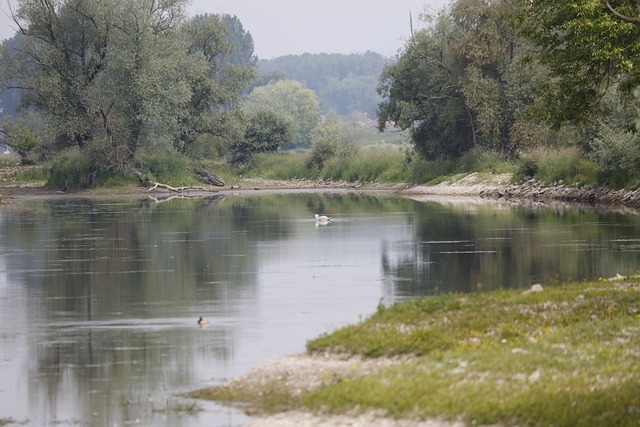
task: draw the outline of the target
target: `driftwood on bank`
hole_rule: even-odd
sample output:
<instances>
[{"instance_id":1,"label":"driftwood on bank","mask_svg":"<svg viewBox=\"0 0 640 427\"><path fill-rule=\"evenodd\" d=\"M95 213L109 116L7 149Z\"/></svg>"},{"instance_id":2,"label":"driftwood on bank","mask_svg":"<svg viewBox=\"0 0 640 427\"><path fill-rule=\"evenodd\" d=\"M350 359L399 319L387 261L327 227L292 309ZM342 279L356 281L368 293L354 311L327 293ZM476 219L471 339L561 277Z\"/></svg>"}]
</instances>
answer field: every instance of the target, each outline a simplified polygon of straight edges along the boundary
<instances>
[{"instance_id":1,"label":"driftwood on bank","mask_svg":"<svg viewBox=\"0 0 640 427\"><path fill-rule=\"evenodd\" d=\"M140 180L144 186L148 187L147 192L149 192L159 188L167 190L171 192L179 193L187 191L211 191L201 186L186 186L174 187L167 184L161 183L151 180L139 170L135 168L131 168L131 172L135 174Z\"/></svg>"},{"instance_id":2,"label":"driftwood on bank","mask_svg":"<svg viewBox=\"0 0 640 427\"><path fill-rule=\"evenodd\" d=\"M178 193L185 191L207 191L207 189L203 187L199 186L187 186L173 187L166 184L160 183L153 181L148 181L152 186L146 190L149 192L159 188L165 189L169 191Z\"/></svg>"}]
</instances>

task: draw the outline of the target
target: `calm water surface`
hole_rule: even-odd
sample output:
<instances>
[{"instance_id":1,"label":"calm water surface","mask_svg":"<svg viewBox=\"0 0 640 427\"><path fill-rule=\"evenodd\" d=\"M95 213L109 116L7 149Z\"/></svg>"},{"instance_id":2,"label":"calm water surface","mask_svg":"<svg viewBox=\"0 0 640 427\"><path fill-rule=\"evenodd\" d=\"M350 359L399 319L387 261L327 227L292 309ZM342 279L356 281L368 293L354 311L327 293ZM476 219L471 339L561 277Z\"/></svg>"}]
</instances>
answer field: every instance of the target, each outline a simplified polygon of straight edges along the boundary
<instances>
[{"instance_id":1,"label":"calm water surface","mask_svg":"<svg viewBox=\"0 0 640 427\"><path fill-rule=\"evenodd\" d=\"M26 200L0 207L0 419L12 419L24 425L93 426L153 425L158 426L243 426L250 420L240 412L213 403L196 402L202 410L194 415L186 411L194 402L180 397L180 393L222 382L271 357L304 351L305 341L371 314L381 300L385 305L406 297L449 291L470 291L604 277L637 270L640 265L640 217L635 211L623 214L586 208L530 208L490 204L454 204L416 201L385 195L311 193L276 195L232 195L156 203L150 200L69 198ZM335 218L330 225L316 226L312 215L325 212ZM203 328L195 323L201 314L211 322Z\"/></svg>"}]
</instances>

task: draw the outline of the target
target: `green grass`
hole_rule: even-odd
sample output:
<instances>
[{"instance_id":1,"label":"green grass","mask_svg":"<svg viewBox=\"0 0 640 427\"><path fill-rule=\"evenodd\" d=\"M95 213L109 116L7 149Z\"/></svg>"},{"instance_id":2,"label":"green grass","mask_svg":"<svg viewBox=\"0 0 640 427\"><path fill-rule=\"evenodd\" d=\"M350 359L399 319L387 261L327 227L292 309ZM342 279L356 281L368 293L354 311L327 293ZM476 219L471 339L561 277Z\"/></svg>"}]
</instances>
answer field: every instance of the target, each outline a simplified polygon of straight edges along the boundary
<instances>
[{"instance_id":1,"label":"green grass","mask_svg":"<svg viewBox=\"0 0 640 427\"><path fill-rule=\"evenodd\" d=\"M558 426L638 426L640 420L640 285L636 280L613 281L603 280L545 287L540 293L523 293L521 289L472 294L450 294L410 300L387 307L380 305L373 315L357 324L345 327L310 341L307 347L309 353L337 353L368 357L399 357L402 361L378 374L336 379L329 384L294 399L277 382L262 390L246 390L241 393L226 389L222 400L238 400L238 396L248 397L265 405L295 406L318 412L345 413L372 410L399 418L442 418L476 424L501 423L505 425Z\"/></svg>"}]
</instances>

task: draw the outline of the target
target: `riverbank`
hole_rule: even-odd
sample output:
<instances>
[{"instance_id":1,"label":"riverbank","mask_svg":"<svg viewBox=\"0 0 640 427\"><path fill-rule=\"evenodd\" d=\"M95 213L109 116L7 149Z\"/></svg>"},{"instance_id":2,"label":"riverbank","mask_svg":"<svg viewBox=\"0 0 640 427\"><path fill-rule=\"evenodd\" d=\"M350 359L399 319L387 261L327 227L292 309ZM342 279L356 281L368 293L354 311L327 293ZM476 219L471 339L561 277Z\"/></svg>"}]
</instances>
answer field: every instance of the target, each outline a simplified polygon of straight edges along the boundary
<instances>
[{"instance_id":1,"label":"riverbank","mask_svg":"<svg viewBox=\"0 0 640 427\"><path fill-rule=\"evenodd\" d=\"M444 295L434 298L407 301L390 307L380 307L370 318L308 342L308 353L271 360L220 386L195 392L191 397L215 399L237 405L256 418L250 427L321 426L417 426L446 427L468 425L636 425L640 411L640 371L637 366L640 359L640 284L636 278L617 277L610 279L551 287L535 285L526 291L499 291L469 295Z\"/></svg>"},{"instance_id":2,"label":"riverbank","mask_svg":"<svg viewBox=\"0 0 640 427\"><path fill-rule=\"evenodd\" d=\"M419 200L437 197L456 198L472 198L488 200L499 200L516 203L523 202L544 203L557 202L635 208L640 207L640 190L616 190L605 187L566 185L562 183L546 185L534 180L512 183L512 174L471 173L452 176L435 185L415 185L404 183L355 183L344 181L309 180L305 179L275 180L256 178L246 178L226 187L203 185L200 191L183 192L185 194L253 191L272 190L292 191L297 190L321 190L386 191L393 192ZM0 202L8 200L13 197L21 197L55 195L94 195L117 194L141 195L176 194L164 189L155 189L151 191L141 186L133 185L92 189L73 192L62 192L45 187L44 182L37 182L7 185L0 182Z\"/></svg>"}]
</instances>

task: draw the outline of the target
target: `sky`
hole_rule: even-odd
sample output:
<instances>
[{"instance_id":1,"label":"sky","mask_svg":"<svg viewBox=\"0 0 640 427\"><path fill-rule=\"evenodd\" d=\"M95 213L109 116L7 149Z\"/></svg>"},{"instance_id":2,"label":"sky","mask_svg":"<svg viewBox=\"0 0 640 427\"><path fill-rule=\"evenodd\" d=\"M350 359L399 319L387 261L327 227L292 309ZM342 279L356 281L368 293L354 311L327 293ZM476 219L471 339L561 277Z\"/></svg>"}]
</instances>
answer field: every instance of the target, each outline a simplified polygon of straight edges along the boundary
<instances>
[{"instance_id":1,"label":"sky","mask_svg":"<svg viewBox=\"0 0 640 427\"><path fill-rule=\"evenodd\" d=\"M409 16L413 14L414 28L419 27L417 16L427 7L434 13L449 2L445 0L317 0L313 1L301 0L193 0L188 9L189 16L205 13L225 13L237 16L245 28L253 37L255 54L262 60L291 54L314 53L363 53L369 50L388 56L394 56L403 45L410 34ZM4 39L12 36L14 31L12 23L6 15L7 3L16 4L16 0L0 0L0 38Z\"/></svg>"}]
</instances>

